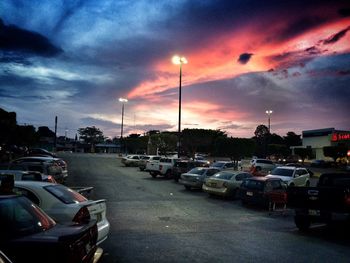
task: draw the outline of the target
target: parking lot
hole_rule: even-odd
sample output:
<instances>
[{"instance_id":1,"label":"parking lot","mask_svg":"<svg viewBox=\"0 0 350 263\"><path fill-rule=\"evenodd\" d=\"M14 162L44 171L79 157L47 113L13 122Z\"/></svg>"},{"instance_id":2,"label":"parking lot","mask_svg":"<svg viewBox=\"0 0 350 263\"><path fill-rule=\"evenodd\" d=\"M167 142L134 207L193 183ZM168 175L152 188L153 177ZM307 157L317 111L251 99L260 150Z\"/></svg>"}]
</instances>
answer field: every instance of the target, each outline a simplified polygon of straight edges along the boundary
<instances>
[{"instance_id":1,"label":"parking lot","mask_svg":"<svg viewBox=\"0 0 350 263\"><path fill-rule=\"evenodd\" d=\"M107 199L107 215L111 225L110 237L100 246L105 250L101 262L254 262L258 261L273 262L281 261L290 262L347 262L350 254L348 249L350 244L349 232L342 229L327 229L324 225L316 226L307 234L299 232L293 223L293 211L275 212L271 214L267 211L259 208L242 206L239 200L213 198L198 190L188 191L182 186L172 180L165 179L161 177L153 178L146 172L141 172L137 167L124 167L116 155L74 154L65 154L61 156L68 162L69 176L67 184L73 186L94 186L93 198L98 199Z\"/></svg>"}]
</instances>

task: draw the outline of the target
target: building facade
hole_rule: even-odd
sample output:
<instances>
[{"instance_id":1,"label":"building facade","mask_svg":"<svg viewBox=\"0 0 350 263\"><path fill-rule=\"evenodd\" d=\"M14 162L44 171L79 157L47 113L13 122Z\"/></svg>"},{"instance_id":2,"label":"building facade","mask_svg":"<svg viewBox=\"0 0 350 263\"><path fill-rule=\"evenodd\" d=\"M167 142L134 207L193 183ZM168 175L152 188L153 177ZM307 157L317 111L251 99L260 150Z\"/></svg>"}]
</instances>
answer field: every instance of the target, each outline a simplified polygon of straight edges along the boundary
<instances>
[{"instance_id":1,"label":"building facade","mask_svg":"<svg viewBox=\"0 0 350 263\"><path fill-rule=\"evenodd\" d=\"M345 131L337 130L334 128L324 128L326 129L308 130L302 132L302 146L306 148L310 148L312 149L316 159L325 159L323 151L323 147L328 146L346 146L350 151L350 131Z\"/></svg>"}]
</instances>

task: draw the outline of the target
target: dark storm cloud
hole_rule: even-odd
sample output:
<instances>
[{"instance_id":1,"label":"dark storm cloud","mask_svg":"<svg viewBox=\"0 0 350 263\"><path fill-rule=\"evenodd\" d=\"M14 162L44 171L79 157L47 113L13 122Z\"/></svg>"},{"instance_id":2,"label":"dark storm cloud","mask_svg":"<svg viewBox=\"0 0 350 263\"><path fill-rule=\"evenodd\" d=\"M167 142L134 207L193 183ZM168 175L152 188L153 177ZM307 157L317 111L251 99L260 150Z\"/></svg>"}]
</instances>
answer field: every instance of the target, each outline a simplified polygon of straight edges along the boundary
<instances>
[{"instance_id":1,"label":"dark storm cloud","mask_svg":"<svg viewBox=\"0 0 350 263\"><path fill-rule=\"evenodd\" d=\"M302 17L295 21L293 21L287 25L285 29L282 30L276 34L275 39L281 41L287 40L299 35L309 30L326 22L327 22L327 18L325 17L313 16L315 17Z\"/></svg>"},{"instance_id":2,"label":"dark storm cloud","mask_svg":"<svg viewBox=\"0 0 350 263\"><path fill-rule=\"evenodd\" d=\"M347 31L349 31L350 30L350 26L346 28L331 36L327 39L323 41L323 44L327 45L328 44L332 44L338 41L346 35Z\"/></svg>"},{"instance_id":3,"label":"dark storm cloud","mask_svg":"<svg viewBox=\"0 0 350 263\"><path fill-rule=\"evenodd\" d=\"M341 8L343 9L339 9L338 12L341 16L346 17L350 16L350 8Z\"/></svg>"},{"instance_id":4,"label":"dark storm cloud","mask_svg":"<svg viewBox=\"0 0 350 263\"><path fill-rule=\"evenodd\" d=\"M237 61L241 64L246 64L251 58L253 54L254 53L244 53L240 55Z\"/></svg>"},{"instance_id":5,"label":"dark storm cloud","mask_svg":"<svg viewBox=\"0 0 350 263\"><path fill-rule=\"evenodd\" d=\"M22 51L36 55L49 57L54 56L62 52L62 50L53 45L47 38L37 33L26 30L13 25L6 26L0 18L0 36L1 34L0 48L1 50L10 51Z\"/></svg>"},{"instance_id":6,"label":"dark storm cloud","mask_svg":"<svg viewBox=\"0 0 350 263\"><path fill-rule=\"evenodd\" d=\"M53 30L54 33L56 33L61 30L67 20L72 17L73 14L83 6L84 2L83 0L80 0L76 1L69 1L64 3L61 8L62 8L62 12L60 17L55 26Z\"/></svg>"}]
</instances>

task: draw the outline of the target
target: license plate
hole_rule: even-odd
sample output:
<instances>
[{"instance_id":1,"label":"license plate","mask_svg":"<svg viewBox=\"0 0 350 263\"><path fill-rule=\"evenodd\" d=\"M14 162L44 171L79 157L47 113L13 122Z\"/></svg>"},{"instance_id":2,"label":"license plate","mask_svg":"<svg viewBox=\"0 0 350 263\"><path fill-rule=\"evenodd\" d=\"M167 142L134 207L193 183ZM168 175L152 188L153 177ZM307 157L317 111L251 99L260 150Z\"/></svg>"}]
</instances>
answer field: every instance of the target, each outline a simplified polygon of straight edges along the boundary
<instances>
[{"instance_id":1,"label":"license plate","mask_svg":"<svg viewBox=\"0 0 350 263\"><path fill-rule=\"evenodd\" d=\"M320 215L320 211L318 210L308 210L308 214L313 216L317 216Z\"/></svg>"},{"instance_id":2,"label":"license plate","mask_svg":"<svg viewBox=\"0 0 350 263\"><path fill-rule=\"evenodd\" d=\"M253 196L253 192L248 191L247 193L246 191L246 195L249 196Z\"/></svg>"}]
</instances>

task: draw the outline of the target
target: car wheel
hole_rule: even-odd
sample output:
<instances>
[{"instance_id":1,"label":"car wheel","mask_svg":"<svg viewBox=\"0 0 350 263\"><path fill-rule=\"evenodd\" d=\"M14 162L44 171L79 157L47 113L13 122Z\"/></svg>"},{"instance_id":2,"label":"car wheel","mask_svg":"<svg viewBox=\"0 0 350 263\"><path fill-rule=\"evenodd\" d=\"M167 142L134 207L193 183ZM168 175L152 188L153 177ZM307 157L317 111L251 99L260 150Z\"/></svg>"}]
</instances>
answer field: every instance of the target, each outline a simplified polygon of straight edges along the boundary
<instances>
[{"instance_id":1,"label":"car wheel","mask_svg":"<svg viewBox=\"0 0 350 263\"><path fill-rule=\"evenodd\" d=\"M294 187L295 185L296 184L293 183L289 184L289 186Z\"/></svg>"},{"instance_id":2,"label":"car wheel","mask_svg":"<svg viewBox=\"0 0 350 263\"><path fill-rule=\"evenodd\" d=\"M188 186L186 185L184 186L186 190L191 190L191 186Z\"/></svg>"},{"instance_id":3,"label":"car wheel","mask_svg":"<svg viewBox=\"0 0 350 263\"><path fill-rule=\"evenodd\" d=\"M156 176L158 175L154 172L150 172L150 175L154 178L158 177Z\"/></svg>"},{"instance_id":4,"label":"car wheel","mask_svg":"<svg viewBox=\"0 0 350 263\"><path fill-rule=\"evenodd\" d=\"M310 226L311 223L309 218L306 216L295 216L294 220L296 225L300 231L305 231L309 230Z\"/></svg>"},{"instance_id":5,"label":"car wheel","mask_svg":"<svg viewBox=\"0 0 350 263\"><path fill-rule=\"evenodd\" d=\"M144 171L145 168L141 167L139 167L140 171Z\"/></svg>"}]
</instances>

